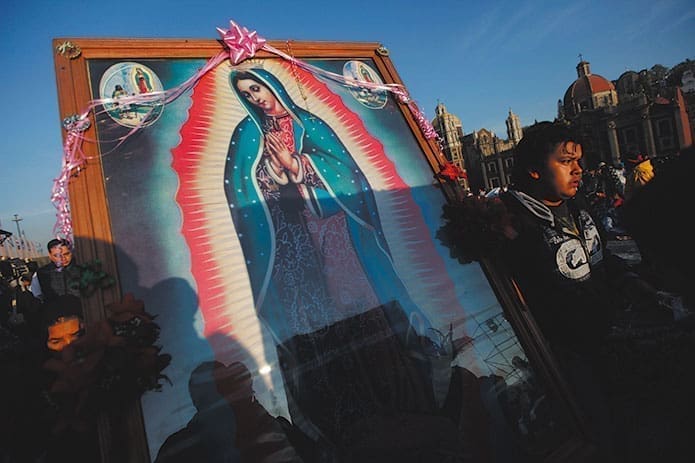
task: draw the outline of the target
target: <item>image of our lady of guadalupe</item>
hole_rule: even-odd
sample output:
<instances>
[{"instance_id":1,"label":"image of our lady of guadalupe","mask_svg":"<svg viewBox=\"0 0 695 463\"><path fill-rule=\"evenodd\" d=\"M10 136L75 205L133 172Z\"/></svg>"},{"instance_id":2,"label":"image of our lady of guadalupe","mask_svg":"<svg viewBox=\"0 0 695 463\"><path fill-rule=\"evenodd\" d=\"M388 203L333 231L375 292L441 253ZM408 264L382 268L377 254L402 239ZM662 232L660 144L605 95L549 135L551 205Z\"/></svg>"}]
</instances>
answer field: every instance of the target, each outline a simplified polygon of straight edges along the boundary
<instances>
[{"instance_id":1,"label":"image of our lady of guadalupe","mask_svg":"<svg viewBox=\"0 0 695 463\"><path fill-rule=\"evenodd\" d=\"M250 69L245 71L232 70L230 77L230 85L249 115L236 126L231 139L225 169L225 190L235 227L244 253L258 313L267 324L277 341L282 342L298 334L310 333L389 301L398 300L407 313L419 312L394 269L388 245L385 239L374 194L366 178L345 146L327 123L294 103L279 80L265 69Z\"/></svg>"},{"instance_id":2,"label":"image of our lady of guadalupe","mask_svg":"<svg viewBox=\"0 0 695 463\"><path fill-rule=\"evenodd\" d=\"M173 166L180 178L176 199L183 215L182 231L191 253L191 272L196 282L204 332L217 358L227 361L248 361L267 372L256 377L260 402L275 414L282 414L315 439L321 435L338 445L349 446L349 431L376 414L391 415L403 410L429 412L432 406L432 375L422 346L438 338L430 328L446 329L464 313L448 264L432 240L437 224L424 201L442 199L439 191L430 192L431 180L426 159L393 99L382 109L363 106L347 88L324 82L312 73L278 60L254 60L235 66L222 64L204 76L193 91L186 121L179 130L180 143L173 151ZM413 177L416 184L426 187L416 193L404 179L404 172Z\"/></svg>"},{"instance_id":3,"label":"image of our lady of guadalupe","mask_svg":"<svg viewBox=\"0 0 695 463\"><path fill-rule=\"evenodd\" d=\"M427 318L412 300L394 267L388 243L385 238L374 192L364 174L334 130L323 120L295 103L277 77L260 67L244 70L232 70L229 79L234 93L248 114L234 129L229 146L224 175L225 191L235 228L244 254L257 312L276 340L291 413L309 417L323 435L339 438L347 425L380 409L396 409L407 406L426 409L432 400L424 376L406 357L408 321L414 314L427 325ZM334 355L352 344L352 354ZM306 369L305 364L316 364L317 360L321 368ZM372 339L372 345L364 345L363 339Z\"/></svg>"}]
</instances>

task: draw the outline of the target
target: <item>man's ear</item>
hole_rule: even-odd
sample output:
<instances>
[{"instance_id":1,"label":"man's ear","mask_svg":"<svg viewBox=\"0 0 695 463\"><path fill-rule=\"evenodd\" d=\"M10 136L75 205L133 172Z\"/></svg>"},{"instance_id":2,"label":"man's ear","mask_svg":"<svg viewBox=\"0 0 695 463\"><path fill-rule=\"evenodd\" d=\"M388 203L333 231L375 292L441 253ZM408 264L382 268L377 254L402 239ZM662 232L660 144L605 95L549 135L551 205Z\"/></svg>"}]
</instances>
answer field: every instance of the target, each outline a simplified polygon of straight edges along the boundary
<instances>
[{"instance_id":1,"label":"man's ear","mask_svg":"<svg viewBox=\"0 0 695 463\"><path fill-rule=\"evenodd\" d=\"M540 178L540 173L537 171L533 170L528 172L532 179L537 180Z\"/></svg>"}]
</instances>

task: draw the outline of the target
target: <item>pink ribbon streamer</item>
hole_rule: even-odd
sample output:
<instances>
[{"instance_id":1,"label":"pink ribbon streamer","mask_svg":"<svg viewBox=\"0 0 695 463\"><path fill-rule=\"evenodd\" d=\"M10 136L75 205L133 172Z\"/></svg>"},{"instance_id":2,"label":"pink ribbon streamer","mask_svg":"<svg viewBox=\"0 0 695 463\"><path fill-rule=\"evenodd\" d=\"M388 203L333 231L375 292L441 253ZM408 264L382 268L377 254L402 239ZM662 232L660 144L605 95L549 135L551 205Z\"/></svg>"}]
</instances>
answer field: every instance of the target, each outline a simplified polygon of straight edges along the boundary
<instances>
[{"instance_id":1,"label":"pink ribbon streamer","mask_svg":"<svg viewBox=\"0 0 695 463\"><path fill-rule=\"evenodd\" d=\"M73 230L70 209L68 183L71 176L76 176L87 159L81 147L85 141L96 142L88 139L83 134L90 126L89 114L93 112L97 115L96 108L112 104L150 104L154 108L158 105L165 105L175 100L188 91L208 72L227 59L235 65L254 56L259 49L275 54L307 71L348 87L365 88L377 91L387 91L393 93L401 103L406 104L426 138L439 140L438 135L424 113L410 97L405 87L399 84L383 84L347 78L342 75L327 71L297 59L269 45L266 40L258 35L256 31L250 31L230 20L230 29L217 28L227 50L223 50L213 57L197 72L183 83L172 89L122 97L117 102L115 98L94 99L90 101L82 114L68 118L64 121L64 126L67 131L63 149L62 167L58 177L54 181L51 196L51 200L57 210L57 220L53 231L56 237L73 241ZM113 151L129 137L145 126L149 113L125 135L113 141L119 142L109 152Z\"/></svg>"},{"instance_id":2,"label":"pink ribbon streamer","mask_svg":"<svg viewBox=\"0 0 695 463\"><path fill-rule=\"evenodd\" d=\"M113 98L95 99L90 101L81 115L66 118L64 124L67 134L64 140L62 166L58 177L54 179L51 196L51 201L56 209L56 223L53 230L54 235L58 238L64 238L73 242L73 230L69 197L68 183L70 178L77 175L88 158L81 149L84 142L96 142L85 137L84 133L90 126L89 114L93 112L96 115L108 111L104 109L98 112L96 108L111 104L150 104L153 109L158 105L165 105L177 99L183 94L194 87L201 77L228 58L226 51L222 51L213 57L195 74L178 86L168 90L121 97L117 100ZM101 155L103 156L117 149L125 140L143 127L148 119L149 113L126 134L114 141L118 143L108 152Z\"/></svg>"},{"instance_id":3,"label":"pink ribbon streamer","mask_svg":"<svg viewBox=\"0 0 695 463\"><path fill-rule=\"evenodd\" d=\"M86 113L82 115L66 118L63 122L64 128L68 131L64 144L62 166L59 176L54 181L51 196L51 201L57 210L56 216L57 220L53 230L56 237L69 239L72 242L72 225L68 189L69 180L73 172L77 173L85 160L84 154L81 149L81 145L83 140L83 132L89 127L90 123Z\"/></svg>"},{"instance_id":4,"label":"pink ribbon streamer","mask_svg":"<svg viewBox=\"0 0 695 463\"><path fill-rule=\"evenodd\" d=\"M415 118L426 139L438 138L438 136L432 125L419 107L410 97L405 87L400 84L383 84L347 78L342 75L327 71L297 59L265 43L263 49L279 56L286 60L291 62L313 74L322 76L345 86L361 88L366 88L377 91L387 91L392 93L397 96L400 102L406 104Z\"/></svg>"}]
</instances>

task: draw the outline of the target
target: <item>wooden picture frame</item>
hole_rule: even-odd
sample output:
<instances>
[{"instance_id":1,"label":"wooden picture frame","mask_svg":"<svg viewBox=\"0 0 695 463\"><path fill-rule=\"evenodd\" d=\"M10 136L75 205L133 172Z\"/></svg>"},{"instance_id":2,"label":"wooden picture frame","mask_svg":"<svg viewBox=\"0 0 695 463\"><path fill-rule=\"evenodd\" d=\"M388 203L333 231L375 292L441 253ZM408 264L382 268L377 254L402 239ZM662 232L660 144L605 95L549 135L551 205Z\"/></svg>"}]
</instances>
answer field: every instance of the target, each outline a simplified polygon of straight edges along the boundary
<instances>
[{"instance_id":1,"label":"wooden picture frame","mask_svg":"<svg viewBox=\"0 0 695 463\"><path fill-rule=\"evenodd\" d=\"M367 279L361 289L374 292L376 317L401 343L414 332L433 335L435 327L445 339L448 325L467 357L457 360L473 377L507 381L517 386L527 379L518 363L512 365L510 354L522 360L544 385L542 393L555 397L552 412L562 414L562 427L542 450L545 461L570 461L586 450L581 418L519 293L499 266L491 262L462 266L452 260L434 237L442 205L453 191L435 176L445 161L434 139L426 138L412 109L388 92L343 87L262 49L251 59L234 66L225 61L198 82L195 88L165 107L138 113L132 105L110 105L90 116L91 126L84 134L86 161L70 182L71 215L78 261L101 260L105 271L117 277L118 284L84 300L87 323L104 318L106 306L128 292L145 301L147 311L158 316L164 351L173 354L172 364L165 371L175 385L150 393L123 413L100 417L101 461L153 462L166 437L184 426L195 411L185 388L190 372L202 360L253 361L254 388L269 413L294 419L288 397L277 355L267 354L310 332L320 322L292 320L292 332L284 331L291 324L260 302L273 283L266 263L265 279L253 276L252 256L261 260L265 240L244 238L242 230L262 234L257 220L244 222L240 216L259 212L252 207L230 212L235 205L255 200L240 196L225 181L234 178L233 144L252 143L239 131L253 126L253 116L230 82L231 71L250 70L295 106L295 124L316 128L314 117L330 128L324 135L338 138L354 160L352 181L365 181L380 221L375 223L347 204L352 190L338 181L346 170L320 174L321 162L314 158L305 168L318 174L317 185L299 188L301 193L333 180L332 199L342 207L343 221L385 236L356 244L349 225L342 236L349 241ZM216 40L59 38L54 40L60 119L83 112L91 100L111 97L118 84L129 94L168 89L183 82L223 49ZM273 47L330 73L353 72L355 79L403 85L385 47L377 43L270 42ZM397 292L391 302L378 291L394 291L392 283L376 283L366 267L375 267L381 279L393 269L423 314L424 322L407 309L407 297ZM326 322L327 329L373 312L352 307L350 314ZM374 254L360 256L365 245L390 255L392 269L385 269ZM498 453L512 452L525 442L495 443ZM303 205L314 199L317 211L328 204L307 193ZM258 372L265 366L274 371L266 376ZM280 360L290 363L298 358L290 355ZM321 422L306 407L303 412ZM262 364L273 355L276 363ZM330 362L316 353L318 362ZM247 274L238 264L246 261ZM356 276L345 271L343 279Z\"/></svg>"}]
</instances>

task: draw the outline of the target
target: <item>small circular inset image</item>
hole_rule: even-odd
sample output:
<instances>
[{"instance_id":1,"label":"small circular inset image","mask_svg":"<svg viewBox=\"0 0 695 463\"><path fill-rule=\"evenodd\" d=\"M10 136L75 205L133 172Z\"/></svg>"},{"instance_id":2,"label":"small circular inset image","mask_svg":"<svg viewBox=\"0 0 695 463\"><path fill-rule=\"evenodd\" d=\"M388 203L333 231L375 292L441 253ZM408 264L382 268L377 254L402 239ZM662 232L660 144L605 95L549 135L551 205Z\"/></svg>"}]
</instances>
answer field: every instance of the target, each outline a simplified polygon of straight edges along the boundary
<instances>
[{"instance_id":1,"label":"small circular inset image","mask_svg":"<svg viewBox=\"0 0 695 463\"><path fill-rule=\"evenodd\" d=\"M387 104L387 91L374 88L371 84L380 85L384 84L377 72L370 66L360 61L353 60L347 62L343 67L343 75L345 78L367 83L367 85L359 87L350 87L350 92L354 95L355 99L365 106L372 109L381 109Z\"/></svg>"},{"instance_id":2,"label":"small circular inset image","mask_svg":"<svg viewBox=\"0 0 695 463\"><path fill-rule=\"evenodd\" d=\"M124 99L124 102L105 103L104 107L111 118L120 125L131 127L152 125L160 116L164 106L158 98L148 98L147 94L164 91L159 77L148 67L136 62L121 62L110 67L103 73L99 86L100 99L111 98L115 100Z\"/></svg>"}]
</instances>

